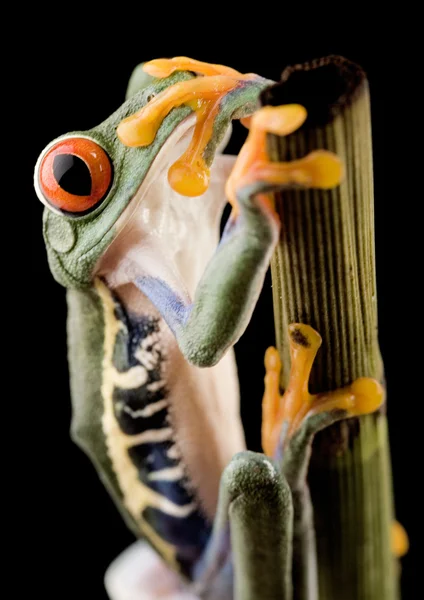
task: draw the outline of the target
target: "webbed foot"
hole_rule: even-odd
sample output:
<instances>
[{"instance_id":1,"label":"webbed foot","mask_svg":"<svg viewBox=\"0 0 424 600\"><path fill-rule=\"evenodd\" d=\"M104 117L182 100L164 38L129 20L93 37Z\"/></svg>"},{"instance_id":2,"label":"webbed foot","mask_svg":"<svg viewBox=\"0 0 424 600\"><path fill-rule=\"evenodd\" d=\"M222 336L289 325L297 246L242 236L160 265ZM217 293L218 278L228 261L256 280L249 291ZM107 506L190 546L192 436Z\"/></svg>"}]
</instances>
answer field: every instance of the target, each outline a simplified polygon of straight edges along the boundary
<instances>
[{"instance_id":1,"label":"webbed foot","mask_svg":"<svg viewBox=\"0 0 424 600\"><path fill-rule=\"evenodd\" d=\"M334 154L325 150L320 150L313 152L301 159L289 162L271 162L268 157L266 145L266 135L270 133L280 136L287 136L301 127L308 116L306 110L302 105L292 104L276 107L267 106L257 111L249 120L248 124L250 131L247 139L237 159L236 163L227 183L226 192L234 212L238 213L238 204L242 197L251 196L256 192L263 192L296 186L328 189L339 185L343 177L343 165L339 158ZM258 197L260 202L271 202L261 193Z\"/></svg>"},{"instance_id":2,"label":"webbed foot","mask_svg":"<svg viewBox=\"0 0 424 600\"><path fill-rule=\"evenodd\" d=\"M240 116L253 112L253 107L260 92L270 82L254 74L242 74L232 68L200 62L186 57L177 57L172 59L157 59L144 64L143 70L157 78L164 78L179 70L194 72L202 76L178 83L164 90L135 114L123 120L118 127L117 134L122 143L128 146L146 146L152 143L161 124L173 108L183 105L190 107L196 115L196 125L190 145L183 155L173 164L168 173L169 183L174 190L185 196L200 196L208 189L210 174L209 169L217 143L232 118L238 118L237 111L241 111ZM218 121L220 113L222 118Z\"/></svg>"},{"instance_id":3,"label":"webbed foot","mask_svg":"<svg viewBox=\"0 0 424 600\"><path fill-rule=\"evenodd\" d=\"M281 362L276 348L269 348L266 353L265 360L266 373L263 406L262 444L265 453L270 456L275 456L279 448L287 446L292 438L303 429L309 437L324 427L339 419L369 414L377 410L384 402L384 389L375 379L363 377L356 380L351 384L343 388L325 393L309 394L308 383L313 363L322 341L320 336L312 327L302 324L290 324L289 329L291 360L291 368L289 382L285 393L280 397L279 383L281 368Z\"/></svg>"}]
</instances>

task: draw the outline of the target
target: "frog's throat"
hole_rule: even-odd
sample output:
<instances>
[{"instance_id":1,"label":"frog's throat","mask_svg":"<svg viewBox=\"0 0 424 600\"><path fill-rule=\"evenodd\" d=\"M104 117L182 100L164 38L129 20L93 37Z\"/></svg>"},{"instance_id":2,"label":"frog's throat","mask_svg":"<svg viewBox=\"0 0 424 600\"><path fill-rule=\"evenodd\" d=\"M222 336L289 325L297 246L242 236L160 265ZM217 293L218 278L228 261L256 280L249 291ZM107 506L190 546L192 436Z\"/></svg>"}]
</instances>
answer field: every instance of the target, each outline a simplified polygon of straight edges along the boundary
<instances>
[{"instance_id":1,"label":"frog's throat","mask_svg":"<svg viewBox=\"0 0 424 600\"><path fill-rule=\"evenodd\" d=\"M170 261L164 261L155 245L156 239L155 232L146 233L136 224L140 219L140 213L151 198L152 192L160 179L166 178L166 171L171 163L181 152L181 147L187 147L195 125L195 115L189 115L171 133L152 162L140 186L115 224L115 235L113 241L96 266L94 274L102 277L106 280L109 287L113 289L134 281L138 276L146 274L138 272L140 267L138 257L140 245L150 256L159 270L159 275L166 276L165 280L175 283L176 277L174 273L161 273L164 267ZM152 211L149 203L148 212L145 216L145 220L149 219ZM188 297L188 293L184 293L183 297Z\"/></svg>"},{"instance_id":2,"label":"frog's throat","mask_svg":"<svg viewBox=\"0 0 424 600\"><path fill-rule=\"evenodd\" d=\"M112 289L134 282L138 278L148 276L159 277L177 291L183 302L189 302L199 273L204 266L201 262L211 253L218 242L218 226L220 217L226 202L224 191L226 181L234 164L235 157L221 155L218 149L212 170L213 185L202 198L183 198L170 188L165 176L169 166L189 145L195 125L195 115L191 114L182 121L169 136L152 163L136 193L115 224L114 239L95 267L94 275L103 277ZM221 146L227 141L225 137Z\"/></svg>"},{"instance_id":3,"label":"frog's throat","mask_svg":"<svg viewBox=\"0 0 424 600\"><path fill-rule=\"evenodd\" d=\"M288 136L302 126L307 117L307 111L303 106L296 104L289 104L275 107L267 106L259 109L253 116L243 120L245 126L249 128L248 138L239 154L234 168L226 183L226 195L233 208L232 217L236 217L239 211L238 194L240 190L253 186L260 181L271 188L276 186L281 188L293 186L310 187L322 189L330 189L340 184L343 178L344 170L341 160L333 153L325 150L317 150L299 159L286 162L274 162L269 159L267 148L267 135ZM269 202L273 205L273 199L262 196L262 202Z\"/></svg>"}]
</instances>

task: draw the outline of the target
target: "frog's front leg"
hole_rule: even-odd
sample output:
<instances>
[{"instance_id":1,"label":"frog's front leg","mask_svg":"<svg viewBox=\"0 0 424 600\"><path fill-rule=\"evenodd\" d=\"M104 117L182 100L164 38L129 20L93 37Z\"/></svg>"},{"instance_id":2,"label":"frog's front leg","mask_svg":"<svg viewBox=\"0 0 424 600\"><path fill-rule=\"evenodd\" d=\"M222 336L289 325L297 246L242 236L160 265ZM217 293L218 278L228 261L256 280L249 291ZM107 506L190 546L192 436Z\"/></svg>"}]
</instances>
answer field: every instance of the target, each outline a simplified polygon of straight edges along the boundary
<instances>
[{"instance_id":1,"label":"frog's front leg","mask_svg":"<svg viewBox=\"0 0 424 600\"><path fill-rule=\"evenodd\" d=\"M247 326L260 293L268 266L279 236L280 223L271 201L264 193L290 186L299 186L328 188L339 184L341 176L341 165L337 157L325 151L313 153L301 160L290 163L272 163L267 160L265 145L267 131L285 136L297 129L306 118L306 110L297 105L274 108L263 108L252 117L249 137L238 158L232 174L227 182L227 196L234 207L219 245L198 285L193 302L188 304L162 279L147 276L137 278L136 285L156 306L174 333L180 348L187 359L198 366L210 366L216 364L224 354L239 338Z\"/></svg>"}]
</instances>

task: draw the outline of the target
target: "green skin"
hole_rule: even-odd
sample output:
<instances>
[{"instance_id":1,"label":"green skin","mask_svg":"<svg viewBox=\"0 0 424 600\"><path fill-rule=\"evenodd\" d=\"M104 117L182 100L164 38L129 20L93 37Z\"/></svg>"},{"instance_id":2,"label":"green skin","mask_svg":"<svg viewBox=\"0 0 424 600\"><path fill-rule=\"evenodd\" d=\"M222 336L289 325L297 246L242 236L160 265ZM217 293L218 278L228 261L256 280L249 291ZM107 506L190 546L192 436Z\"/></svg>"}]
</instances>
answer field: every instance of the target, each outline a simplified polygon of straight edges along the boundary
<instances>
[{"instance_id":1,"label":"green skin","mask_svg":"<svg viewBox=\"0 0 424 600\"><path fill-rule=\"evenodd\" d=\"M114 166L113 184L106 199L89 214L75 218L59 214L47 207L44 213L44 234L50 268L56 280L68 289L68 335L73 411L72 436L94 462L102 479L130 527L140 536L137 524L122 504L122 495L99 424L102 417L103 404L101 396L104 323L98 295L93 285L96 266L117 235L116 222L136 193L164 142L192 110L184 106L175 109L165 118L152 145L141 148L128 148L119 141L115 131L120 122L146 104L149 98L177 82L193 77L191 73L178 72L166 79L158 80L146 75L139 66L131 79L125 103L105 122L87 132L76 132L67 135L83 135L97 142L106 150ZM227 597L239 600L267 600L284 599L313 600L317 597L316 562L311 513L305 480L312 438L317 431L346 416L339 412L308 419L275 462L259 454L248 452L237 454L223 472L212 536L206 552L195 573L194 589L202 597L212 598L224 564L228 561L228 549L223 541L230 533L232 561L234 570L234 589L228 591ZM269 210L256 199L259 192L277 190L262 180L237 192L240 214L229 226L198 284L192 304L181 311L174 309L182 295L165 281L166 289L153 278L140 279L138 287L150 300L168 324L185 359L200 368L215 365L242 335L253 312L279 233L279 224ZM211 163L232 119L250 115L257 107L257 99L261 91L272 82L259 78L256 82L236 90L223 99L215 124L213 136L205 152L206 162Z\"/></svg>"}]
</instances>

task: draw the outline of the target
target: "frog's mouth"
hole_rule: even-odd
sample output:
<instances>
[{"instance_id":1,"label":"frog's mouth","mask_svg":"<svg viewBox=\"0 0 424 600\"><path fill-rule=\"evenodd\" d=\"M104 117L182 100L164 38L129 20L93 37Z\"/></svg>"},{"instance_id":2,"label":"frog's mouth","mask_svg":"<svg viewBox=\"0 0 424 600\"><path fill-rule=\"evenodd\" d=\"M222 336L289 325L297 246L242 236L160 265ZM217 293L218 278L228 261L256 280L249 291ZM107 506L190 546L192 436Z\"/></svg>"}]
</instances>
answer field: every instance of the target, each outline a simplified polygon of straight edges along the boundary
<instances>
[{"instance_id":1,"label":"frog's mouth","mask_svg":"<svg viewBox=\"0 0 424 600\"><path fill-rule=\"evenodd\" d=\"M109 288L116 289L134 282L141 277L153 277L162 279L186 302L190 301L198 281L218 242L220 218L226 202L225 185L235 161L235 157L221 154L231 136L231 125L227 130L214 158L210 171L209 188L202 194L195 197L185 197L170 187L168 172L170 168L187 149L192 141L196 123L196 116L192 114L182 121L164 143L150 167L142 183L115 225L116 236L96 267L94 275L103 277Z\"/></svg>"}]
</instances>

